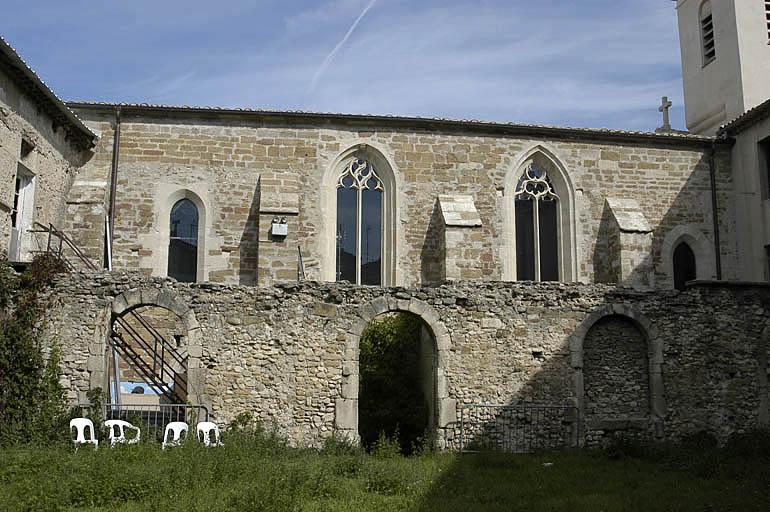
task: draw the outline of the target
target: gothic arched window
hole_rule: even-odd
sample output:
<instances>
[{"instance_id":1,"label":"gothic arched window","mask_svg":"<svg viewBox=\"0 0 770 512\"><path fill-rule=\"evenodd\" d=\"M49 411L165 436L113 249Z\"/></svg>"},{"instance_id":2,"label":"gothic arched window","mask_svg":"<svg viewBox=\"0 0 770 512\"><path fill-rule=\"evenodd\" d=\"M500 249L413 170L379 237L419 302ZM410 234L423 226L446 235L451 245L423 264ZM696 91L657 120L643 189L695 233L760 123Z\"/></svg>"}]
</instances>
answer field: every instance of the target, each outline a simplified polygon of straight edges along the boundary
<instances>
[{"instance_id":1,"label":"gothic arched window","mask_svg":"<svg viewBox=\"0 0 770 512\"><path fill-rule=\"evenodd\" d=\"M559 281L558 206L559 197L555 192L550 180L544 171L534 163L530 163L518 182L514 196L516 241L516 266L517 280L551 281Z\"/></svg>"},{"instance_id":2,"label":"gothic arched window","mask_svg":"<svg viewBox=\"0 0 770 512\"><path fill-rule=\"evenodd\" d=\"M367 285L382 285L383 209L385 189L383 182L369 161L358 158L354 158L344 167L337 180L336 243L336 281L348 280L352 283Z\"/></svg>"},{"instance_id":3,"label":"gothic arched window","mask_svg":"<svg viewBox=\"0 0 770 512\"><path fill-rule=\"evenodd\" d=\"M675 249L673 255L673 265L674 287L678 290L684 290L686 282L696 279L696 261L694 253L687 243L681 242Z\"/></svg>"},{"instance_id":4,"label":"gothic arched window","mask_svg":"<svg viewBox=\"0 0 770 512\"><path fill-rule=\"evenodd\" d=\"M181 199L172 206L170 215L168 265L168 276L172 277L181 282L195 282L197 277L198 229L199 214L198 209L193 202L188 199Z\"/></svg>"}]
</instances>

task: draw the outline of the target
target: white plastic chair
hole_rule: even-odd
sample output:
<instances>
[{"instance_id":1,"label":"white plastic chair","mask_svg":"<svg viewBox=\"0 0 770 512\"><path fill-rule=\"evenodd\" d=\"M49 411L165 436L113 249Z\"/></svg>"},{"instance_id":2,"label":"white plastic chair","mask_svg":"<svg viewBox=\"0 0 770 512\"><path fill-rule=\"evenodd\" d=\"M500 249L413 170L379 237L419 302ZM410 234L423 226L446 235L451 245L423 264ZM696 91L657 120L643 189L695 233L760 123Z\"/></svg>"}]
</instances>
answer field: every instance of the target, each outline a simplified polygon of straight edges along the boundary
<instances>
[{"instance_id":1,"label":"white plastic chair","mask_svg":"<svg viewBox=\"0 0 770 512\"><path fill-rule=\"evenodd\" d=\"M94 426L92 421L87 418L73 418L70 422L70 434L75 427L76 431L76 437L73 441L75 444L75 449L77 450L80 444L86 444L90 443L93 444L96 451L98 448L98 441L95 436ZM85 436L86 428L90 429L90 438L87 440Z\"/></svg>"},{"instance_id":2,"label":"white plastic chair","mask_svg":"<svg viewBox=\"0 0 770 512\"><path fill-rule=\"evenodd\" d=\"M205 446L224 446L220 441L220 435L218 427L214 422L199 422L197 425L197 436L199 441L203 442ZM215 436L212 443L211 436L212 431Z\"/></svg>"},{"instance_id":3,"label":"white plastic chair","mask_svg":"<svg viewBox=\"0 0 770 512\"><path fill-rule=\"evenodd\" d=\"M117 444L121 443L134 444L139 442L140 439L141 429L123 420L108 420L104 422L104 427L108 429L108 433L110 441L110 446L113 447ZM131 429L136 431L136 436L132 439L126 439L124 429ZM118 432L117 437L115 433L116 428Z\"/></svg>"},{"instance_id":4,"label":"white plastic chair","mask_svg":"<svg viewBox=\"0 0 770 512\"><path fill-rule=\"evenodd\" d=\"M183 432L186 437L188 430L188 425L184 422L172 422L166 425L162 446L162 450L169 446L178 446L181 442L181 436ZM169 441L169 432L174 436Z\"/></svg>"}]
</instances>

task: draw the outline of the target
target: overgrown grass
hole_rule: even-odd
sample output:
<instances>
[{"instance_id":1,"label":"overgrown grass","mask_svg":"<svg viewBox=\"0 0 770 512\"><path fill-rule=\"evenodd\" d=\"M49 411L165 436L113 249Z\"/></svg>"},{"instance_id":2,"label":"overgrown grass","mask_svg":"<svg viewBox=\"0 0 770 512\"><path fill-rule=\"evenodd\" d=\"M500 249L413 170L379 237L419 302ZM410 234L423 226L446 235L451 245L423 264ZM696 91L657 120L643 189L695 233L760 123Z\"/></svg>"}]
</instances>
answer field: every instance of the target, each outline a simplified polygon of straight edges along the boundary
<instances>
[{"instance_id":1,"label":"overgrown grass","mask_svg":"<svg viewBox=\"0 0 770 512\"><path fill-rule=\"evenodd\" d=\"M696 440L688 446L643 447L622 444L603 452L546 453L533 455L423 453L405 458L386 446L369 454L336 440L320 450L290 448L273 434L259 432L232 432L224 438L225 447L207 449L193 441L163 452L155 442L121 446L113 450L105 446L96 451L85 446L76 453L68 443L43 447L14 447L0 450L0 509L7 511L26 510L118 510L125 511L168 510L361 511L402 510L412 511L567 510L695 510L733 511L770 509L770 433L761 432L736 438L724 449Z\"/></svg>"}]
</instances>

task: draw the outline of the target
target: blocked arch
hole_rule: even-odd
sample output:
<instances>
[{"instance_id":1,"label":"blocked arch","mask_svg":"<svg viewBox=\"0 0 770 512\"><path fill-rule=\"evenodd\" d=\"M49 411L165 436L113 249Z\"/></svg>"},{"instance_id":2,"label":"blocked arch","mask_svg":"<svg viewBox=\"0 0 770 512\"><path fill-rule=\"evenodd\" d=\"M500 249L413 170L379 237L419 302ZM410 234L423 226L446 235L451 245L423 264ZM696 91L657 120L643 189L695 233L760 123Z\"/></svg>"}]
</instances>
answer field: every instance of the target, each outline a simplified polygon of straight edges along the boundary
<instances>
[{"instance_id":1,"label":"blocked arch","mask_svg":"<svg viewBox=\"0 0 770 512\"><path fill-rule=\"evenodd\" d=\"M575 218L575 190L566 167L554 151L541 144L537 144L520 154L515 163L506 174L504 182L503 219L503 231L501 253L504 281L516 281L516 242L514 193L519 179L526 170L527 165L532 162L539 164L546 172L559 198L558 217L559 281L564 282L576 281L578 268Z\"/></svg>"},{"instance_id":2,"label":"blocked arch","mask_svg":"<svg viewBox=\"0 0 770 512\"><path fill-rule=\"evenodd\" d=\"M351 438L358 439L359 348L360 338L367 325L377 316L385 313L398 312L410 313L420 318L430 331L435 344L436 358L435 380L436 400L435 406L436 414L436 426L441 430L456 421L456 400L449 398L447 381L444 369L451 343L449 332L440 320L440 316L429 304L418 299L401 300L385 297L380 297L360 307L351 327L346 334L344 354L341 398L335 403L335 428Z\"/></svg>"},{"instance_id":3,"label":"blocked arch","mask_svg":"<svg viewBox=\"0 0 770 512\"><path fill-rule=\"evenodd\" d=\"M154 306L169 310L178 316L187 334L188 356L187 362L188 388L188 400L193 403L204 403L203 384L200 374L201 363L200 358L200 349L202 342L200 328L195 313L172 289L143 288L129 290L118 295L112 300L112 319L139 307L146 306ZM113 324L110 320L110 329Z\"/></svg>"},{"instance_id":4,"label":"blocked arch","mask_svg":"<svg viewBox=\"0 0 770 512\"><path fill-rule=\"evenodd\" d=\"M321 205L320 211L327 213L321 216L321 230L319 242L321 280L332 282L336 281L335 266L337 192L337 180L345 165L355 158L367 160L373 165L382 181L384 187L382 256L384 261L382 279L382 286L392 286L398 284L397 265L397 252L401 233L398 210L397 197L400 181L395 163L386 154L384 150L374 146L371 142L362 140L349 145L347 149L339 153L325 170L321 185L320 201Z\"/></svg>"},{"instance_id":5,"label":"blocked arch","mask_svg":"<svg viewBox=\"0 0 770 512\"><path fill-rule=\"evenodd\" d=\"M654 424L657 436L662 436L663 420L665 416L665 399L662 376L663 348L663 342L655 325L644 315L634 307L626 304L607 304L593 311L575 330L571 336L569 343L573 376L573 392L576 399L581 424L585 419L585 396L583 374L583 358L585 337L593 326L600 320L606 317L615 315L623 317L631 321L642 334L647 344L649 391L650 389L650 419Z\"/></svg>"},{"instance_id":6,"label":"blocked arch","mask_svg":"<svg viewBox=\"0 0 770 512\"><path fill-rule=\"evenodd\" d=\"M664 275L664 287L673 289L674 283L674 270L673 259L675 248L684 241L694 253L696 266L696 280L711 280L716 278L714 259L712 245L700 229L693 225L678 225L667 233L661 246L661 268Z\"/></svg>"}]
</instances>

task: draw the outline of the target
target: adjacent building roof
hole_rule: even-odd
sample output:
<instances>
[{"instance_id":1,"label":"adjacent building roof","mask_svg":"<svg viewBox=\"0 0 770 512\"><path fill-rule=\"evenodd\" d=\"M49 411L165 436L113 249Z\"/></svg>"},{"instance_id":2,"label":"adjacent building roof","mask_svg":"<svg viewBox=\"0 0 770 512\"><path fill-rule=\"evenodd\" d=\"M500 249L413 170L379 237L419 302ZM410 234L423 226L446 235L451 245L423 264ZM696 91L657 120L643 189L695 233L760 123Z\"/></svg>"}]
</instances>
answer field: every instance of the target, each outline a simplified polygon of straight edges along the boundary
<instances>
[{"instance_id":1,"label":"adjacent building roof","mask_svg":"<svg viewBox=\"0 0 770 512\"><path fill-rule=\"evenodd\" d=\"M717 136L732 136L737 134L745 129L770 116L770 100L767 100L759 105L750 109L720 128L717 133Z\"/></svg>"},{"instance_id":2,"label":"adjacent building roof","mask_svg":"<svg viewBox=\"0 0 770 512\"><path fill-rule=\"evenodd\" d=\"M4 71L26 93L52 118L54 122L61 126L66 130L68 138L76 147L89 148L95 145L97 137L38 76L24 61L18 54L4 39L0 36L0 70Z\"/></svg>"},{"instance_id":3,"label":"adjacent building roof","mask_svg":"<svg viewBox=\"0 0 770 512\"><path fill-rule=\"evenodd\" d=\"M586 139L618 139L667 143L688 143L701 145L715 141L715 137L683 133L661 133L588 128L574 128L532 124L508 123L460 119L361 114L328 113L286 110L269 110L242 108L229 108L137 103L122 103L71 101L66 104L73 109L113 110L120 105L122 112L152 115L192 115L218 117L247 116L280 119L303 119L314 122L334 122L373 123L388 125L406 125L430 129L461 129L489 133L498 133L534 136L538 135Z\"/></svg>"}]
</instances>

